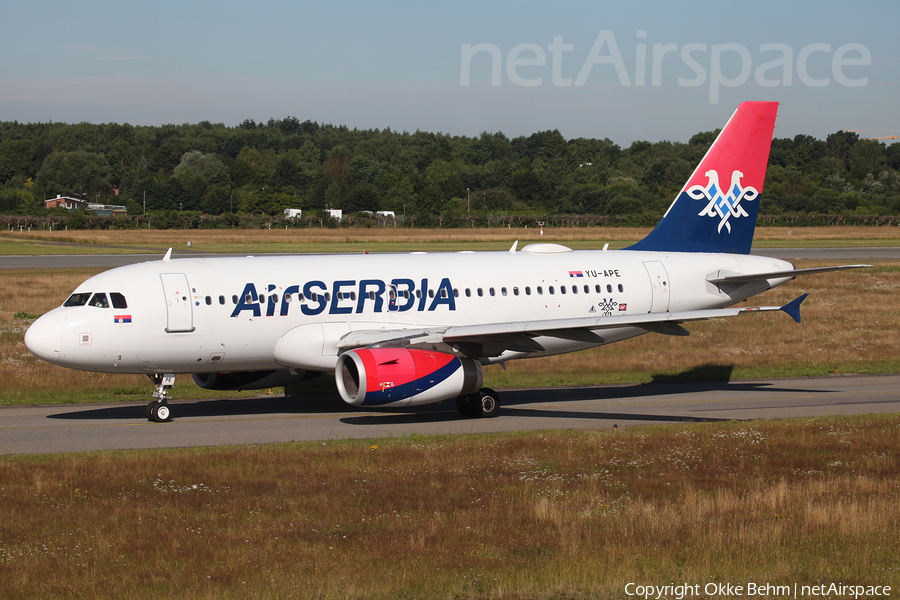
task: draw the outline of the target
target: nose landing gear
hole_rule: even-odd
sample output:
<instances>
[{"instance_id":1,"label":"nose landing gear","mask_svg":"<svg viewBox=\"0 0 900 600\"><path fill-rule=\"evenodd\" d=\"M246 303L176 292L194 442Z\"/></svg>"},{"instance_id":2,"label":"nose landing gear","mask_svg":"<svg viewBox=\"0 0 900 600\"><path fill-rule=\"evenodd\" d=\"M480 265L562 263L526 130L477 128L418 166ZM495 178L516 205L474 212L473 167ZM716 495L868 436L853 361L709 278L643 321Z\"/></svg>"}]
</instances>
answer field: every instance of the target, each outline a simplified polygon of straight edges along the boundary
<instances>
[{"instance_id":1,"label":"nose landing gear","mask_svg":"<svg viewBox=\"0 0 900 600\"><path fill-rule=\"evenodd\" d=\"M148 420L155 422L166 422L171 420L171 411L168 402L170 391L175 382L175 375L170 373L162 374L157 373L148 376L156 389L153 395L154 400L147 405L145 410L145 414Z\"/></svg>"}]
</instances>

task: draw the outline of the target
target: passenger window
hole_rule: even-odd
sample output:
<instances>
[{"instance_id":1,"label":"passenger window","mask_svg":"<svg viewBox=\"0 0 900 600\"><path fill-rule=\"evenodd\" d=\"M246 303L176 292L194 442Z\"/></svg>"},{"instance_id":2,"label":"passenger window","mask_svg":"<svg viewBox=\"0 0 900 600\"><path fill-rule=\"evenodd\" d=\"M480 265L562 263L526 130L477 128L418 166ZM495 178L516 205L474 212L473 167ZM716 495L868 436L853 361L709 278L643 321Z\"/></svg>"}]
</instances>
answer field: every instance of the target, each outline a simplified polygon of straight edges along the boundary
<instances>
[{"instance_id":1,"label":"passenger window","mask_svg":"<svg viewBox=\"0 0 900 600\"><path fill-rule=\"evenodd\" d=\"M596 284L598 285L595 285L595 292L597 293L601 293L602 291L600 284Z\"/></svg>"},{"instance_id":2,"label":"passenger window","mask_svg":"<svg viewBox=\"0 0 900 600\"><path fill-rule=\"evenodd\" d=\"M560 286L560 293L564 295L565 293L566 295L566 287L564 286Z\"/></svg>"},{"instance_id":3,"label":"passenger window","mask_svg":"<svg viewBox=\"0 0 900 600\"><path fill-rule=\"evenodd\" d=\"M292 294L290 293L286 293L283 298L284 302L289 304L290 303L292 302Z\"/></svg>"},{"instance_id":4,"label":"passenger window","mask_svg":"<svg viewBox=\"0 0 900 600\"><path fill-rule=\"evenodd\" d=\"M482 288L478 288L477 291L477 295L480 297L484 296L483 295L483 290Z\"/></svg>"},{"instance_id":5,"label":"passenger window","mask_svg":"<svg viewBox=\"0 0 900 600\"><path fill-rule=\"evenodd\" d=\"M537 286L536 291L538 296L543 294L543 290L542 286Z\"/></svg>"},{"instance_id":6,"label":"passenger window","mask_svg":"<svg viewBox=\"0 0 900 600\"><path fill-rule=\"evenodd\" d=\"M220 305L225 305L226 301L224 295L220 295L218 298L218 301Z\"/></svg>"},{"instance_id":7,"label":"passenger window","mask_svg":"<svg viewBox=\"0 0 900 600\"><path fill-rule=\"evenodd\" d=\"M453 289L453 294L455 298L458 298L459 296L459 290L456 288Z\"/></svg>"},{"instance_id":8,"label":"passenger window","mask_svg":"<svg viewBox=\"0 0 900 600\"><path fill-rule=\"evenodd\" d=\"M492 286L490 289L489 287L489 293L491 297L495 296L495 290Z\"/></svg>"},{"instance_id":9,"label":"passenger window","mask_svg":"<svg viewBox=\"0 0 900 600\"><path fill-rule=\"evenodd\" d=\"M577 294L578 293L578 289L577 285L572 285L572 290L573 294Z\"/></svg>"},{"instance_id":10,"label":"passenger window","mask_svg":"<svg viewBox=\"0 0 900 600\"><path fill-rule=\"evenodd\" d=\"M466 287L465 292L466 297L471 297L471 289Z\"/></svg>"},{"instance_id":11,"label":"passenger window","mask_svg":"<svg viewBox=\"0 0 900 600\"><path fill-rule=\"evenodd\" d=\"M422 291L419 289L417 289L415 293L417 299L421 299L422 297Z\"/></svg>"},{"instance_id":12,"label":"passenger window","mask_svg":"<svg viewBox=\"0 0 900 600\"><path fill-rule=\"evenodd\" d=\"M237 295L233 295L232 298L232 303L235 305L237 305L238 301L238 297Z\"/></svg>"},{"instance_id":13,"label":"passenger window","mask_svg":"<svg viewBox=\"0 0 900 600\"><path fill-rule=\"evenodd\" d=\"M211 296L206 296L205 299L206 305L212 305L212 300Z\"/></svg>"},{"instance_id":14,"label":"passenger window","mask_svg":"<svg viewBox=\"0 0 900 600\"><path fill-rule=\"evenodd\" d=\"M624 288L622 284L619 284L618 287L618 291L621 292L619 293L624 292Z\"/></svg>"},{"instance_id":15,"label":"passenger window","mask_svg":"<svg viewBox=\"0 0 900 600\"><path fill-rule=\"evenodd\" d=\"M555 294L555 290L554 286L549 286L548 289L548 291L550 295L554 295Z\"/></svg>"},{"instance_id":16,"label":"passenger window","mask_svg":"<svg viewBox=\"0 0 900 600\"><path fill-rule=\"evenodd\" d=\"M525 289L525 294L527 295L531 295L531 288L528 286L526 286Z\"/></svg>"},{"instance_id":17,"label":"passenger window","mask_svg":"<svg viewBox=\"0 0 900 600\"><path fill-rule=\"evenodd\" d=\"M259 296L259 300L260 304L265 304L266 302L266 297L264 294L260 294Z\"/></svg>"},{"instance_id":18,"label":"passenger window","mask_svg":"<svg viewBox=\"0 0 900 600\"><path fill-rule=\"evenodd\" d=\"M127 309L127 303L124 296L120 293L114 292L109 295L114 309Z\"/></svg>"},{"instance_id":19,"label":"passenger window","mask_svg":"<svg viewBox=\"0 0 900 600\"><path fill-rule=\"evenodd\" d=\"M608 293L612 293L612 286L611 284L607 284L607 291Z\"/></svg>"},{"instance_id":20,"label":"passenger window","mask_svg":"<svg viewBox=\"0 0 900 600\"><path fill-rule=\"evenodd\" d=\"M325 291L324 296L326 302L330 302L331 298L330 292L326 292Z\"/></svg>"},{"instance_id":21,"label":"passenger window","mask_svg":"<svg viewBox=\"0 0 900 600\"><path fill-rule=\"evenodd\" d=\"M277 304L278 302L278 298L279 298L277 294L273 294L270 298L270 302L273 304Z\"/></svg>"},{"instance_id":22,"label":"passenger window","mask_svg":"<svg viewBox=\"0 0 900 600\"><path fill-rule=\"evenodd\" d=\"M68 307L83 306L87 303L91 295L91 292L85 292L83 293L77 293L73 294L67 299L63 305L64 307Z\"/></svg>"},{"instance_id":23,"label":"passenger window","mask_svg":"<svg viewBox=\"0 0 900 600\"><path fill-rule=\"evenodd\" d=\"M448 295L446 288L442 288L440 291L441 298L447 299Z\"/></svg>"},{"instance_id":24,"label":"passenger window","mask_svg":"<svg viewBox=\"0 0 900 600\"><path fill-rule=\"evenodd\" d=\"M245 303L249 304L250 303L252 302L252 295L248 293L248 294L245 295Z\"/></svg>"},{"instance_id":25,"label":"passenger window","mask_svg":"<svg viewBox=\"0 0 900 600\"><path fill-rule=\"evenodd\" d=\"M519 294L519 289L518 287L514 287L513 290L513 294L516 296L520 295Z\"/></svg>"},{"instance_id":26,"label":"passenger window","mask_svg":"<svg viewBox=\"0 0 900 600\"><path fill-rule=\"evenodd\" d=\"M109 308L109 303L107 297L105 293L95 293L88 304L91 306L102 308Z\"/></svg>"},{"instance_id":27,"label":"passenger window","mask_svg":"<svg viewBox=\"0 0 900 600\"><path fill-rule=\"evenodd\" d=\"M350 297L351 301L355 301L356 299L356 293L355 291L351 291L350 293Z\"/></svg>"},{"instance_id":28,"label":"passenger window","mask_svg":"<svg viewBox=\"0 0 900 600\"><path fill-rule=\"evenodd\" d=\"M586 293L586 294L590 292L589 286L586 283L584 286L584 293Z\"/></svg>"},{"instance_id":29,"label":"passenger window","mask_svg":"<svg viewBox=\"0 0 900 600\"><path fill-rule=\"evenodd\" d=\"M428 294L429 298L434 298L434 294L435 294L433 289L429 289L431 290L428 290Z\"/></svg>"},{"instance_id":30,"label":"passenger window","mask_svg":"<svg viewBox=\"0 0 900 600\"><path fill-rule=\"evenodd\" d=\"M502 296L507 296L507 288L503 287L502 286L501 291Z\"/></svg>"}]
</instances>

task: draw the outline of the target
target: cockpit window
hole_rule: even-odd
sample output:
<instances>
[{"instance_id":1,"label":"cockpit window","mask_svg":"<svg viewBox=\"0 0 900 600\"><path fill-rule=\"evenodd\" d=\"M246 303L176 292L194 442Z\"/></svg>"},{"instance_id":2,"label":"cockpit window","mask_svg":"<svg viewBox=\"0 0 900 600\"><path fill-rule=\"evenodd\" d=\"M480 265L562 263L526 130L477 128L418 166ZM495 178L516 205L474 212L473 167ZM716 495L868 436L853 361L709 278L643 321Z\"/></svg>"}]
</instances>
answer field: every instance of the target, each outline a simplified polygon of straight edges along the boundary
<instances>
[{"instance_id":1,"label":"cockpit window","mask_svg":"<svg viewBox=\"0 0 900 600\"><path fill-rule=\"evenodd\" d=\"M65 307L69 307L84 306L88 301L91 296L91 292L84 292L80 293L74 293L67 299L63 305Z\"/></svg>"},{"instance_id":2,"label":"cockpit window","mask_svg":"<svg viewBox=\"0 0 900 600\"><path fill-rule=\"evenodd\" d=\"M124 296L121 293L113 292L109 294L109 295L113 308L118 309L127 309L127 303Z\"/></svg>"},{"instance_id":3,"label":"cockpit window","mask_svg":"<svg viewBox=\"0 0 900 600\"><path fill-rule=\"evenodd\" d=\"M109 308L109 303L107 297L105 293L95 293L89 302L89 306L93 306L101 308Z\"/></svg>"}]
</instances>

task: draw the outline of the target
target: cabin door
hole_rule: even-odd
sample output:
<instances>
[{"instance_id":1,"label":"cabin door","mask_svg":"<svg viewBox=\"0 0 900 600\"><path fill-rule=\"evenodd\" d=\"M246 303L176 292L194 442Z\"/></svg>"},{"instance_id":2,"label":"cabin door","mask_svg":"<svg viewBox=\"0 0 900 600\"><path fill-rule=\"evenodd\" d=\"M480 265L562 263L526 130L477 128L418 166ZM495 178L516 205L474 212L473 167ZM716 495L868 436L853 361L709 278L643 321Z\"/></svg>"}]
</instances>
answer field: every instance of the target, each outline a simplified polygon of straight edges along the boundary
<instances>
[{"instance_id":1,"label":"cabin door","mask_svg":"<svg viewBox=\"0 0 900 600\"><path fill-rule=\"evenodd\" d=\"M167 309L167 324L166 333L189 332L194 331L192 312L192 294L185 274L179 273L160 273Z\"/></svg>"},{"instance_id":2,"label":"cabin door","mask_svg":"<svg viewBox=\"0 0 900 600\"><path fill-rule=\"evenodd\" d=\"M650 280L652 295L651 312L665 312L669 311L670 291L667 273L663 264L659 261L647 261L644 265L648 273Z\"/></svg>"}]
</instances>

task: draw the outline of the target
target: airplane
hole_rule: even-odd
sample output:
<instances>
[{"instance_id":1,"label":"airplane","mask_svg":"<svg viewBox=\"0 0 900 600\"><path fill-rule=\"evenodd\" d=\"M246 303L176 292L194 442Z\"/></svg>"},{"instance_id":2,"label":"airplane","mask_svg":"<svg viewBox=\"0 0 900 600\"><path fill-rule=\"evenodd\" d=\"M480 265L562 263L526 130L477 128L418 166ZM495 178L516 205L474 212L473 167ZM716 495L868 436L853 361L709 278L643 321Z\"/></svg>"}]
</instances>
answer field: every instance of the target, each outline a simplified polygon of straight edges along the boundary
<instances>
[{"instance_id":1,"label":"airplane","mask_svg":"<svg viewBox=\"0 0 900 600\"><path fill-rule=\"evenodd\" d=\"M535 243L498 252L262 256L171 259L171 248L161 260L115 268L87 279L58 307L38 318L25 333L25 346L40 359L64 367L89 371L148 375L156 388L145 411L149 421L171 421L170 393L176 374L190 374L199 387L215 390L263 389L295 383L324 372L333 372L340 397L352 406L404 408L455 399L458 412L466 418L494 417L499 412L499 395L484 386L483 367L512 360L560 354L606 345L644 334L688 335L685 323L752 312L783 310L799 323L802 296L783 306L734 307L738 303L802 275L867 266L855 265L797 269L788 261L749 255L778 107L778 102L745 102L740 104L656 227L642 240L626 249L574 251L557 243Z\"/></svg>"}]
</instances>

